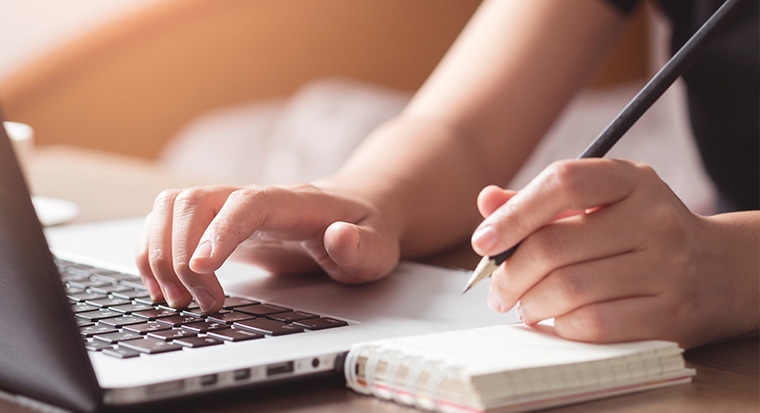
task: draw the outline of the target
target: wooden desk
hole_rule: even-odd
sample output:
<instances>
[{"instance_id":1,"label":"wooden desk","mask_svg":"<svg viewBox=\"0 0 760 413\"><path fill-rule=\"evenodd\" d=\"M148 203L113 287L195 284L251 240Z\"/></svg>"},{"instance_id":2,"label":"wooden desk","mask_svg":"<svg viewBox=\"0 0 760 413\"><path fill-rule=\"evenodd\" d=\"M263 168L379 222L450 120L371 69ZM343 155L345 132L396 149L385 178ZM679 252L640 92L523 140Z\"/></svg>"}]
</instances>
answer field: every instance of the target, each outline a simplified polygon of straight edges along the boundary
<instances>
[{"instance_id":1,"label":"wooden desk","mask_svg":"<svg viewBox=\"0 0 760 413\"><path fill-rule=\"evenodd\" d=\"M50 148L38 152L31 166L31 183L36 194L63 198L79 203L82 212L77 221L86 221L142 215L149 211L154 197L163 188L189 186L198 181L190 178L173 176L147 162L63 148ZM760 412L760 382L758 378L760 348L757 336L744 339L704 346L686 353L687 364L698 372L691 384L650 391L595 401L556 409L563 412L610 411L623 412ZM337 377L327 380L298 382L270 387L266 389L245 389L212 397L206 397L161 404L159 410L169 412L247 412L252 411L381 412L411 412L408 408L356 394L346 389L341 379ZM448 257L440 257L432 262L449 265L473 265L475 257L465 248ZM28 412L32 410L0 398L0 412Z\"/></svg>"}]
</instances>

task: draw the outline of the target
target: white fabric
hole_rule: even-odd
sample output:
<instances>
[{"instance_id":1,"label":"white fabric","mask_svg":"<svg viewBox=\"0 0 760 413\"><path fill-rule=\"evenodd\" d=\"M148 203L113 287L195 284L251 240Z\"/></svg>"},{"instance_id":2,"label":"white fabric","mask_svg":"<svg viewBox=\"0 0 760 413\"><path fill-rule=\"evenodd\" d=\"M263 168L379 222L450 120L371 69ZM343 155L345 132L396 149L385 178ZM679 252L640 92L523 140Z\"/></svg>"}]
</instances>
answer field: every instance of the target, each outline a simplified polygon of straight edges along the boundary
<instances>
[{"instance_id":1,"label":"white fabric","mask_svg":"<svg viewBox=\"0 0 760 413\"><path fill-rule=\"evenodd\" d=\"M409 94L345 79L326 79L306 85L286 101L276 100L252 103L221 109L198 119L181 131L165 150L161 160L172 169L181 173L203 176L210 179L265 184L292 182L307 182L334 172L370 131L386 120L398 114L410 98Z\"/></svg>"}]
</instances>

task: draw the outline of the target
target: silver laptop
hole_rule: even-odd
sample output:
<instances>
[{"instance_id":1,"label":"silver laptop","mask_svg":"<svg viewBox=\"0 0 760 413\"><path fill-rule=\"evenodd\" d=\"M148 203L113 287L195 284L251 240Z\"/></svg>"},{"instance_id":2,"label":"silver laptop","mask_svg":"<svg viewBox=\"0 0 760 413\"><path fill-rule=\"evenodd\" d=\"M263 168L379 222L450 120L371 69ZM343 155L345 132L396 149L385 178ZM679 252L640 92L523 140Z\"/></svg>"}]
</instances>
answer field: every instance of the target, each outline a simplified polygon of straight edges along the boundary
<instances>
[{"instance_id":1,"label":"silver laptop","mask_svg":"<svg viewBox=\"0 0 760 413\"><path fill-rule=\"evenodd\" d=\"M217 272L228 297L220 314L203 315L192 305L186 309L173 309L162 303L151 303L134 267L134 252L142 222L141 218L59 227L43 231L36 216L26 186L4 129L0 126L0 313L0 390L74 410L94 411L108 405L135 405L194 394L295 379L341 374L343 356L352 343L373 339L516 322L515 314L496 314L487 307L485 285L464 296L459 294L470 273L404 262L387 278L372 284L350 286L334 283L325 274L281 275L268 273L232 258ZM255 398L255 388L247 392Z\"/></svg>"}]
</instances>

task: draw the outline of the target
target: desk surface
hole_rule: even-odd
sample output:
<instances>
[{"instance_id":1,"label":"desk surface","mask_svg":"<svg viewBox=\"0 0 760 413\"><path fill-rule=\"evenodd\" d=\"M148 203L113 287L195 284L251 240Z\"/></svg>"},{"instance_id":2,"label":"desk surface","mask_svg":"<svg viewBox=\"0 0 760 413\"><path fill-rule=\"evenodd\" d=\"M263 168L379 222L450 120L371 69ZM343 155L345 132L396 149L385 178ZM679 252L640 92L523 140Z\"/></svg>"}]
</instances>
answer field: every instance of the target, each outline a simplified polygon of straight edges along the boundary
<instances>
[{"instance_id":1,"label":"desk surface","mask_svg":"<svg viewBox=\"0 0 760 413\"><path fill-rule=\"evenodd\" d=\"M35 194L66 199L78 203L80 208L79 222L144 215L149 211L154 197L164 188L189 186L201 182L188 177L176 177L148 162L65 148L46 148L37 152L30 165L32 187ZM556 409L565 412L614 410L618 412L707 411L760 412L759 342L757 336L728 342L708 345L685 353L688 367L696 368L697 374L692 383L570 406ZM161 406L161 411L246 412L254 409L264 411L302 411L348 412L361 411L403 412L411 410L401 406L356 394L346 389L339 378L325 380L300 382L271 387L263 391L247 389L217 396L169 403ZM452 266L473 266L477 259L467 248L432 260L433 263ZM0 398L0 412L30 412L31 408Z\"/></svg>"}]
</instances>

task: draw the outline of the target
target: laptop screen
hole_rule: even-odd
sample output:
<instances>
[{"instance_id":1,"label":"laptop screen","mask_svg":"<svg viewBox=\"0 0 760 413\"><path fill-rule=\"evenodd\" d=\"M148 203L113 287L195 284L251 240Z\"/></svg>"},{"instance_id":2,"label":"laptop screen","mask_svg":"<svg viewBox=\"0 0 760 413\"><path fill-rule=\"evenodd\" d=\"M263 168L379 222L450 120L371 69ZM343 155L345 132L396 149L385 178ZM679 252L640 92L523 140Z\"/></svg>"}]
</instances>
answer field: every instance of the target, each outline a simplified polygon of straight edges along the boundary
<instances>
[{"instance_id":1,"label":"laptop screen","mask_svg":"<svg viewBox=\"0 0 760 413\"><path fill-rule=\"evenodd\" d=\"M0 315L0 386L3 390L28 396L71 409L85 411L95 410L100 402L100 391L77 327L59 275L33 207L26 184L3 124L0 111Z\"/></svg>"}]
</instances>

